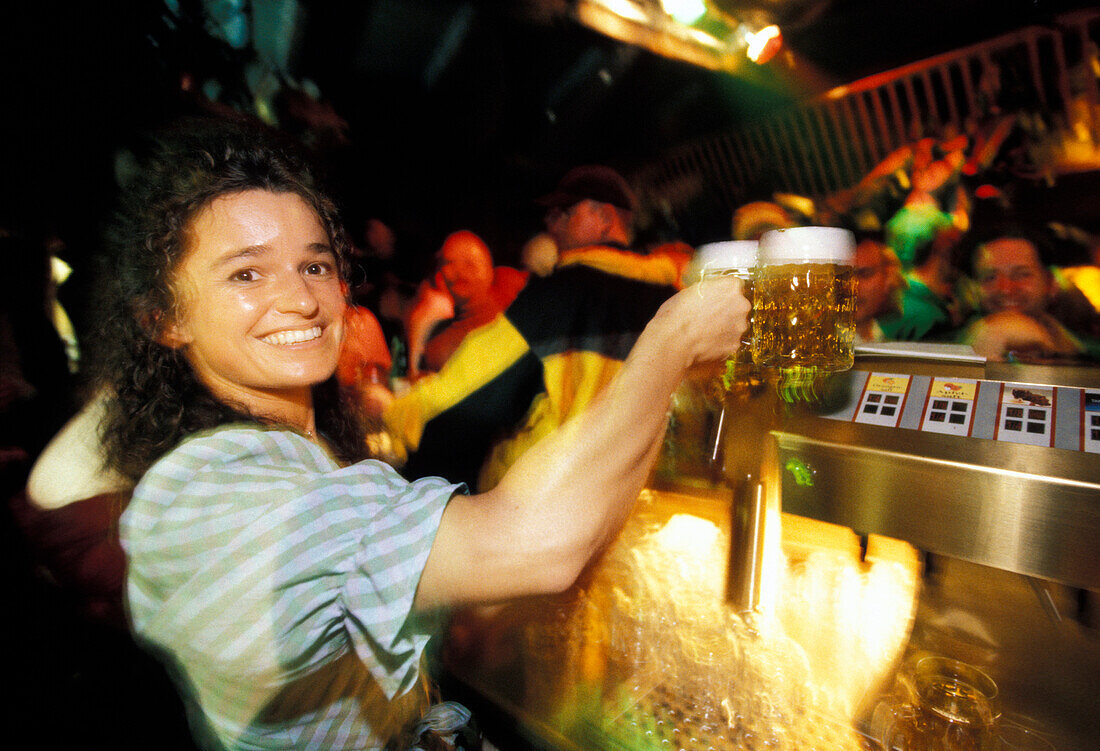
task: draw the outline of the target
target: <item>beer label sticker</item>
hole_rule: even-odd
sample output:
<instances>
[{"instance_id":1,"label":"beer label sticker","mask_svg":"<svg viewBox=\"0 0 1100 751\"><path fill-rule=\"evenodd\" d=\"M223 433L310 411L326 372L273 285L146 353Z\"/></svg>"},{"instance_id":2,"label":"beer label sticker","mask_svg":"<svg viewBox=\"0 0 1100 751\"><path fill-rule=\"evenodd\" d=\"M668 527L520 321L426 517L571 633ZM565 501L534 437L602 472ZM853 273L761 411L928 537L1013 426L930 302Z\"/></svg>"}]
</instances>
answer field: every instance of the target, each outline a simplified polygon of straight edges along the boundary
<instances>
[{"instance_id":1,"label":"beer label sticker","mask_svg":"<svg viewBox=\"0 0 1100 751\"><path fill-rule=\"evenodd\" d=\"M882 374L872 373L869 378L865 390L883 393L900 394L905 394L908 389L911 378L906 375Z\"/></svg>"},{"instance_id":2,"label":"beer label sticker","mask_svg":"<svg viewBox=\"0 0 1100 751\"><path fill-rule=\"evenodd\" d=\"M995 439L1001 441L1051 447L1053 438L1054 406L1053 388L1022 384L1003 384Z\"/></svg>"},{"instance_id":3,"label":"beer label sticker","mask_svg":"<svg viewBox=\"0 0 1100 751\"><path fill-rule=\"evenodd\" d=\"M904 375L872 373L869 377L854 418L855 422L897 427L900 419L911 379L910 376Z\"/></svg>"},{"instance_id":4,"label":"beer label sticker","mask_svg":"<svg viewBox=\"0 0 1100 751\"><path fill-rule=\"evenodd\" d=\"M974 404L979 382L969 379L933 378L925 405L921 426L921 430L932 432L963 436L969 436L973 420Z\"/></svg>"},{"instance_id":5,"label":"beer label sticker","mask_svg":"<svg viewBox=\"0 0 1100 751\"><path fill-rule=\"evenodd\" d=\"M1083 394L1082 424L1083 434L1082 446L1084 451L1091 453L1100 453L1100 391L1086 390Z\"/></svg>"},{"instance_id":6,"label":"beer label sticker","mask_svg":"<svg viewBox=\"0 0 1100 751\"><path fill-rule=\"evenodd\" d=\"M929 396L935 398L961 399L973 401L977 391L977 381L962 379L950 379L934 378L930 389Z\"/></svg>"}]
</instances>

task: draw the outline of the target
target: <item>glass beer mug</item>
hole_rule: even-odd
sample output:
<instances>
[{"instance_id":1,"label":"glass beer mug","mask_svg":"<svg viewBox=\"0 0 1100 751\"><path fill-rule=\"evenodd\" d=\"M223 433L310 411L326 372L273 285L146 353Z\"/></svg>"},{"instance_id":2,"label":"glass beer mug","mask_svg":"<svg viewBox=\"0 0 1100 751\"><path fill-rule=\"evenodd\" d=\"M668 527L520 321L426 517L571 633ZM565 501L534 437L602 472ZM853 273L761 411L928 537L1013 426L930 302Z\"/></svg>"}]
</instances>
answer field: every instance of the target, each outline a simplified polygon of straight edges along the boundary
<instances>
[{"instance_id":1,"label":"glass beer mug","mask_svg":"<svg viewBox=\"0 0 1100 751\"><path fill-rule=\"evenodd\" d=\"M878 715L878 736L885 748L900 751L990 751L998 746L994 731L997 714L997 686L991 678L976 667L947 657L931 656L919 660L911 671L899 678L900 690L893 703Z\"/></svg>"},{"instance_id":2,"label":"glass beer mug","mask_svg":"<svg viewBox=\"0 0 1100 751\"><path fill-rule=\"evenodd\" d=\"M854 235L848 230L832 227L799 227L768 231L760 239L753 294L752 329L752 359L758 366L778 369L820 372L837 372L850 369L854 361L855 321Z\"/></svg>"},{"instance_id":3,"label":"glass beer mug","mask_svg":"<svg viewBox=\"0 0 1100 751\"><path fill-rule=\"evenodd\" d=\"M715 375L708 368L688 375L673 397L670 422L665 438L666 447L658 464L658 473L670 476L702 476L714 481L721 475L722 437L726 420L726 401L729 396L750 387L758 374L751 357L750 327L743 333L737 351L727 359L724 374ZM722 241L699 246L683 276L684 284L695 286L701 295L706 295L708 282L721 277L734 276L742 280L742 294L751 302L753 275L757 252L757 241Z\"/></svg>"}]
</instances>

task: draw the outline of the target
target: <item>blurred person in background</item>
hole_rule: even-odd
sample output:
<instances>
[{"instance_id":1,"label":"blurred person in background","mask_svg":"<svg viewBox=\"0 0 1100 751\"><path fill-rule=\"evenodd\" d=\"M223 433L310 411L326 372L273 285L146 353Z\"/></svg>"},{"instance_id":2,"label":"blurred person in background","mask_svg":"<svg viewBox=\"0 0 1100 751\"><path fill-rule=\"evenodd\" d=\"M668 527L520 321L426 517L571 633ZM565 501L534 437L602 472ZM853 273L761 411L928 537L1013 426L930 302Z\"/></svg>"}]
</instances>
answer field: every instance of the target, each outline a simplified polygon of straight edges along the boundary
<instances>
[{"instance_id":1,"label":"blurred person in background","mask_svg":"<svg viewBox=\"0 0 1100 751\"><path fill-rule=\"evenodd\" d=\"M408 347L406 337L406 321L416 301L418 284L426 272L420 251L423 245L414 229L406 222L401 222L401 230L392 222L401 218L383 220L375 215L358 224L361 228L357 243L353 238L352 301L358 306L367 308L376 316L391 356L391 386L404 380L408 369Z\"/></svg>"},{"instance_id":2,"label":"blurred person in background","mask_svg":"<svg viewBox=\"0 0 1100 751\"><path fill-rule=\"evenodd\" d=\"M94 397L54 436L35 462L27 480L25 494L13 501L13 511L34 555L66 593L80 614L90 620L124 631L126 624L123 596L125 561L118 537L118 520L133 488L133 482L108 467L99 433L105 408L105 395L101 393Z\"/></svg>"},{"instance_id":3,"label":"blurred person in background","mask_svg":"<svg viewBox=\"0 0 1100 751\"><path fill-rule=\"evenodd\" d=\"M528 273L508 267L495 266L488 246L479 236L468 230L461 230L448 235L436 255L436 272L430 281L422 284L406 319L406 334L408 345L408 375L412 381L425 374L440 370L466 336L472 331L491 322L511 303L527 281Z\"/></svg>"},{"instance_id":4,"label":"blurred person in background","mask_svg":"<svg viewBox=\"0 0 1100 751\"><path fill-rule=\"evenodd\" d=\"M392 359L382 328L376 316L367 308L349 303L345 316L345 336L336 373L337 379L347 398L353 400L362 406L367 417L379 418L391 399L390 382Z\"/></svg>"},{"instance_id":5,"label":"blurred person in background","mask_svg":"<svg viewBox=\"0 0 1100 751\"><path fill-rule=\"evenodd\" d=\"M1088 308L1090 313L1085 320L1070 321L1059 313L1059 300L1064 298L1049 267L1044 263L1038 243L1021 231L1015 231L978 243L973 256L973 277L980 291L981 314L968 324L962 334L962 340L972 346L977 353L995 361L1043 361L1100 357L1100 314Z\"/></svg>"},{"instance_id":6,"label":"blurred person in background","mask_svg":"<svg viewBox=\"0 0 1100 751\"><path fill-rule=\"evenodd\" d=\"M878 321L880 317L899 314L901 304L901 295L905 285L901 264L893 250L884 242L874 237L864 237L858 242L855 253L855 270L856 282L855 315L857 341L869 342L885 340Z\"/></svg>"},{"instance_id":7,"label":"blurred person in background","mask_svg":"<svg viewBox=\"0 0 1100 751\"><path fill-rule=\"evenodd\" d=\"M421 380L393 403L384 416L388 428L409 449L409 460L402 471L408 478L437 475L463 481L484 491L495 486L507 469L541 438L586 407L614 377L635 340L658 309L678 288L681 266L668 255L647 256L631 249L636 198L627 181L617 171L602 165L584 165L569 171L552 192L537 201L545 208L544 225L559 251L555 272L545 277L533 277L508 309L490 325L469 334L440 372Z\"/></svg>"},{"instance_id":8,"label":"blurred person in background","mask_svg":"<svg viewBox=\"0 0 1100 751\"><path fill-rule=\"evenodd\" d=\"M730 232L732 240L759 240L764 233L776 229L784 229L798 226L799 221L792 213L778 203L769 201L754 201L739 206L733 213Z\"/></svg>"},{"instance_id":9,"label":"blurred person in background","mask_svg":"<svg viewBox=\"0 0 1100 751\"><path fill-rule=\"evenodd\" d=\"M392 229L383 221L376 217L369 217L360 224L361 228L358 234L354 235L349 231L351 244L349 248L349 289L350 299L356 304L373 309L377 307L379 291L385 277L392 269L396 254L396 237Z\"/></svg>"},{"instance_id":10,"label":"blurred person in background","mask_svg":"<svg viewBox=\"0 0 1100 751\"><path fill-rule=\"evenodd\" d=\"M930 206L930 212L899 213L887 223L885 240L905 266L902 251L913 260L913 265L904 271L905 285L901 295L900 312L879 316L878 323L886 340L917 341L921 340L946 341L953 339L976 305L961 268L956 258L960 252L960 234L953 226L947 216L937 208Z\"/></svg>"}]
</instances>

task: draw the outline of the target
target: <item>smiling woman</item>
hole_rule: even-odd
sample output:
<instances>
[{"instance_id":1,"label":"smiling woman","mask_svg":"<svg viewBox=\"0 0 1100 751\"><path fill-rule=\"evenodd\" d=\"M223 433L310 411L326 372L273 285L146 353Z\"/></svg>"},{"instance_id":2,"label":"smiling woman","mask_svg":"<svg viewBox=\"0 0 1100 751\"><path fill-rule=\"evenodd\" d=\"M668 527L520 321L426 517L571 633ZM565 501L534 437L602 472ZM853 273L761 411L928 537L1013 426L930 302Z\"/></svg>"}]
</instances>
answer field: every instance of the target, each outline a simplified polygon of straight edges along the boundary
<instances>
[{"instance_id":1,"label":"smiling woman","mask_svg":"<svg viewBox=\"0 0 1100 751\"><path fill-rule=\"evenodd\" d=\"M660 445L671 394L690 366L725 357L746 326L747 303L735 278L677 294L661 307L612 382L577 415L524 454L492 491L475 497L439 476L407 482L386 464L366 459L354 414L331 398L343 334L345 241L332 203L317 189L306 165L271 135L231 123L199 121L158 136L137 180L129 185L111 237L119 261L106 299L114 326L102 339L106 350L104 435L109 464L137 484L118 525L126 560L127 611L136 637L165 661L187 706L198 745L213 749L319 748L350 749L408 748L413 738L403 736L427 700L420 664L427 642L438 630L440 609L563 591L618 532L643 485Z\"/></svg>"}]
</instances>

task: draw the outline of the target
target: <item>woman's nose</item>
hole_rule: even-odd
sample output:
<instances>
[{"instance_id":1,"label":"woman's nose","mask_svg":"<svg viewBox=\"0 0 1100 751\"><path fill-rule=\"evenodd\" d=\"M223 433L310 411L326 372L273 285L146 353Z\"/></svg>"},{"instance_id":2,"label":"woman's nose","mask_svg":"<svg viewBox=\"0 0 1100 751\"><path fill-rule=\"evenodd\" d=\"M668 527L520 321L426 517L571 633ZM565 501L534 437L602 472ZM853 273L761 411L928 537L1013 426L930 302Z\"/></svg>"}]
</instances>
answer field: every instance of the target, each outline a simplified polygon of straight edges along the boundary
<instances>
[{"instance_id":1,"label":"woman's nose","mask_svg":"<svg viewBox=\"0 0 1100 751\"><path fill-rule=\"evenodd\" d=\"M306 280L296 273L287 275L280 280L277 301L277 309L281 312L294 312L307 316L311 315L317 311L319 305L316 295Z\"/></svg>"}]
</instances>

